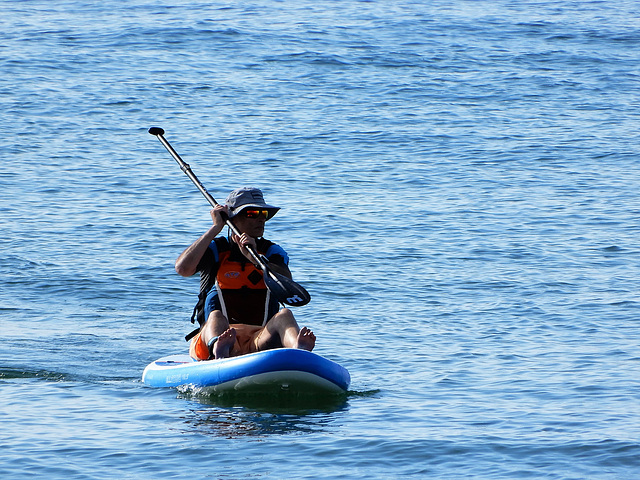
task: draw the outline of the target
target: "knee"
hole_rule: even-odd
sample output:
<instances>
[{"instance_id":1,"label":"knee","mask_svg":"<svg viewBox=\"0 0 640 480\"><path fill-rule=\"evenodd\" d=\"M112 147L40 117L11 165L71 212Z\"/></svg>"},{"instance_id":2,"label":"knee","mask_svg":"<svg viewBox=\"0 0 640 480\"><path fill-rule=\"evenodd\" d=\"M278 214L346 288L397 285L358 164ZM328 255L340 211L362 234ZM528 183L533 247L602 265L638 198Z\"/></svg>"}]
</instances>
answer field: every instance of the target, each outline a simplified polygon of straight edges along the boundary
<instances>
[{"instance_id":1,"label":"knee","mask_svg":"<svg viewBox=\"0 0 640 480\"><path fill-rule=\"evenodd\" d=\"M222 313L220 310L213 310L209 315L207 319L207 324L212 326L216 326L228 324L228 322L226 318Z\"/></svg>"},{"instance_id":2,"label":"knee","mask_svg":"<svg viewBox=\"0 0 640 480\"><path fill-rule=\"evenodd\" d=\"M286 325L296 324L295 318L292 311L287 308L283 308L277 314L276 313L272 319L275 323Z\"/></svg>"}]
</instances>

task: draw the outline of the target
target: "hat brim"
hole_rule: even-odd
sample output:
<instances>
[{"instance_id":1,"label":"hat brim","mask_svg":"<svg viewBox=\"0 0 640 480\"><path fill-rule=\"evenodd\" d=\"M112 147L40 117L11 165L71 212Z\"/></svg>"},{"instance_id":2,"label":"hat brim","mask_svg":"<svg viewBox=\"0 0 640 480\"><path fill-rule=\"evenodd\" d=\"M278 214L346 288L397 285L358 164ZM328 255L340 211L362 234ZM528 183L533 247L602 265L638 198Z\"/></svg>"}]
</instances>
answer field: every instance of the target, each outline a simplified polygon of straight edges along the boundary
<instances>
[{"instance_id":1,"label":"hat brim","mask_svg":"<svg viewBox=\"0 0 640 480\"><path fill-rule=\"evenodd\" d=\"M229 214L229 218L232 218L239 214L243 210L248 208L252 208L265 209L270 211L269 218L272 218L280 209L280 207L277 207L266 204L244 204L234 209L230 209Z\"/></svg>"}]
</instances>

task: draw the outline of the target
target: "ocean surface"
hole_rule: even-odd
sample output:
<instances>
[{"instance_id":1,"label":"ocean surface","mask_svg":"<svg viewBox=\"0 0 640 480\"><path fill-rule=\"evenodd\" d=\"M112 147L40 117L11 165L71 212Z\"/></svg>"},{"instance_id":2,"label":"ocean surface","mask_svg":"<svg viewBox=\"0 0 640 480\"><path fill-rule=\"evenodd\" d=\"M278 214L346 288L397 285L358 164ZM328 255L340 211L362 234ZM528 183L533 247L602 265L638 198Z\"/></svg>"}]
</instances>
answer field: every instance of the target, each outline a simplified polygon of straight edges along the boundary
<instances>
[{"instance_id":1,"label":"ocean surface","mask_svg":"<svg viewBox=\"0 0 640 480\"><path fill-rule=\"evenodd\" d=\"M636 479L640 472L640 13L637 1L503 0L316 0L164 1L0 0L0 479L94 479ZM349 368L353 382L347 397L321 405L231 402L182 391L146 387L140 380L145 365L164 355L184 352L199 279L178 277L172 266L177 255L210 226L209 205L148 129L157 125L218 201L240 185L258 186L282 211L267 224L267 237L288 250L294 277L314 298L294 314L318 336L316 352Z\"/></svg>"}]
</instances>

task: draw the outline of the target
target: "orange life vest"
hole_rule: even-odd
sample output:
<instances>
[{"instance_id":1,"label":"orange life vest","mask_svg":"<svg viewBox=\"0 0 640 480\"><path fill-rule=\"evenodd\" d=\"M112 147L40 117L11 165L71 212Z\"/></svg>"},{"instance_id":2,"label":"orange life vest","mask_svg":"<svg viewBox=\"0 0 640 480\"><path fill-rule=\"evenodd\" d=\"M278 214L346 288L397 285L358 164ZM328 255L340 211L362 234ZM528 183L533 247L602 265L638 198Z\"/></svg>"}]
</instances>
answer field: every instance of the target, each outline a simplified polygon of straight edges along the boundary
<instances>
[{"instance_id":1,"label":"orange life vest","mask_svg":"<svg viewBox=\"0 0 640 480\"><path fill-rule=\"evenodd\" d=\"M263 278L262 271L257 268L243 257L240 261L230 259L231 255L231 250L219 253L219 265L216 277L218 287L222 290L242 289L243 288L267 290ZM264 254L263 251L258 253Z\"/></svg>"},{"instance_id":2,"label":"orange life vest","mask_svg":"<svg viewBox=\"0 0 640 480\"><path fill-rule=\"evenodd\" d=\"M204 316L204 304L208 294L214 287L218 292L220 308L230 323L242 323L254 325L263 325L279 310L279 304L269 293L264 282L262 271L257 268L241 254L238 246L224 237L217 237L210 245L198 266L201 278L201 285L198 303L194 309L192 322L197 320L202 326L206 320ZM258 238L257 243L257 252L276 264L288 265L288 257L285 251L279 246L263 238Z\"/></svg>"}]
</instances>

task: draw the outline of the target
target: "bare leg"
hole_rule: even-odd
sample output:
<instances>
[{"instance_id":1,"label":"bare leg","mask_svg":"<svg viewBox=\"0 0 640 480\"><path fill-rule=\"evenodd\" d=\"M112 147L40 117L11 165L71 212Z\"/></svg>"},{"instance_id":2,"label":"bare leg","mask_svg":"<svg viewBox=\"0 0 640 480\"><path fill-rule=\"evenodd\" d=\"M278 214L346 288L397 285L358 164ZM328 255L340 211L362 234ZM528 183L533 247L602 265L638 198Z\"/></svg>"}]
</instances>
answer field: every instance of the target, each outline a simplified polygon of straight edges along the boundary
<instances>
[{"instance_id":1,"label":"bare leg","mask_svg":"<svg viewBox=\"0 0 640 480\"><path fill-rule=\"evenodd\" d=\"M285 308L281 310L268 321L266 327L257 342L257 346L258 350L264 350L281 346L287 348L298 348L310 351L315 347L316 338L312 331L305 327L300 329L290 309Z\"/></svg>"},{"instance_id":2,"label":"bare leg","mask_svg":"<svg viewBox=\"0 0 640 480\"><path fill-rule=\"evenodd\" d=\"M213 354L215 359L230 357L230 351L235 342L236 334L235 330L230 327L227 318L218 310L213 310L210 314L202 330L201 338L206 345L213 338L218 337L213 349Z\"/></svg>"},{"instance_id":3,"label":"bare leg","mask_svg":"<svg viewBox=\"0 0 640 480\"><path fill-rule=\"evenodd\" d=\"M205 343L209 341L211 337L212 338L220 335L230 327L229 323L226 317L219 310L215 310L210 313L208 318L202 330L202 336Z\"/></svg>"}]
</instances>

